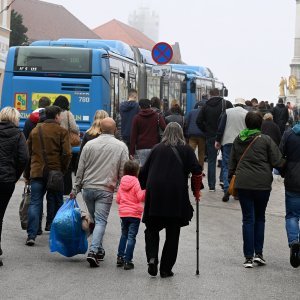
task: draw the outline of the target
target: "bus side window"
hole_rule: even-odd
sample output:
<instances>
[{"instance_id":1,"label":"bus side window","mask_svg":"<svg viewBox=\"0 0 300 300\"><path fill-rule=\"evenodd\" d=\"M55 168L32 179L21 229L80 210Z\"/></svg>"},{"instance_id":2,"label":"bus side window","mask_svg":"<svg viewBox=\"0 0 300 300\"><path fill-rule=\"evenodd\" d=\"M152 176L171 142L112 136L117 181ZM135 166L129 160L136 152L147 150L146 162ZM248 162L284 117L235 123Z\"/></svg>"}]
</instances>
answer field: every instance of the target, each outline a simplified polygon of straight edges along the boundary
<instances>
[{"instance_id":1,"label":"bus side window","mask_svg":"<svg viewBox=\"0 0 300 300\"><path fill-rule=\"evenodd\" d=\"M131 76L130 75L129 80L128 89L136 89L136 78Z\"/></svg>"},{"instance_id":2,"label":"bus side window","mask_svg":"<svg viewBox=\"0 0 300 300\"><path fill-rule=\"evenodd\" d=\"M111 80L111 109L110 113L112 118L115 118L116 116L117 108L119 105L119 81L118 74L116 73L111 73L110 82Z\"/></svg>"}]
</instances>

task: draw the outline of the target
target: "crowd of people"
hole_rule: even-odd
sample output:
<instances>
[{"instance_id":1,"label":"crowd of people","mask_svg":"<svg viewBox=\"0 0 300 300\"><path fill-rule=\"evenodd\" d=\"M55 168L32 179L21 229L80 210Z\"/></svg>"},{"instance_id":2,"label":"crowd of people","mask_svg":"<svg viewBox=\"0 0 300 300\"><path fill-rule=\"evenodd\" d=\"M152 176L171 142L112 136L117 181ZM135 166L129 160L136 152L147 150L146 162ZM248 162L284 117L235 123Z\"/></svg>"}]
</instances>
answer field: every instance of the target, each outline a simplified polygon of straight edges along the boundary
<instances>
[{"instance_id":1,"label":"crowd of people","mask_svg":"<svg viewBox=\"0 0 300 300\"><path fill-rule=\"evenodd\" d=\"M205 158L207 161L207 180L209 192L216 192L216 165L218 152L222 151L222 161L220 179L224 193L222 201L230 201L229 184L235 174L235 186L243 217L242 231L243 235L244 267L251 268L256 264L265 266L266 262L263 254L265 219L265 212L269 200L274 172L280 173L284 177L286 205L286 228L290 250L290 263L295 268L300 265L299 221L300 217L300 153L296 148L300 141L300 127L298 114L291 104L285 105L280 98L275 108L263 101L236 99L234 105L220 96L218 89L212 89L209 96L205 96L185 116L179 101L173 100L168 111L162 109L160 98L138 99L137 90L130 89L128 100L121 103L116 121L109 117L108 113L102 110L96 111L91 129L87 130L82 140L77 162L75 181L72 185L72 170L70 162L72 155L71 135L78 135L79 131L70 109L68 98L59 95L52 105L50 100L44 97L40 99L38 109L33 112L25 123L23 133L18 129L20 114L16 109L9 107L3 108L0 113L0 221L0 255L2 254L1 243L2 223L6 208L19 178L23 175L25 182L31 186L26 245L34 246L38 235L42 234L43 198L46 193L47 205L46 231L50 231L52 222L63 203L63 194L73 199L81 192L94 225L87 260L91 267L98 267L105 256L103 240L115 191L121 222L121 234L116 256L116 266L129 270L134 268L133 257L140 221L145 222L145 241L148 273L155 277L159 271L162 278L173 276L172 268L176 262L181 227L188 225L193 216L193 208L190 202L188 188L188 179L196 201L200 201L200 191L203 187L202 182ZM158 257L159 233L163 228L167 232L161 257ZM52 170L62 183L53 190L48 188Z\"/></svg>"}]
</instances>

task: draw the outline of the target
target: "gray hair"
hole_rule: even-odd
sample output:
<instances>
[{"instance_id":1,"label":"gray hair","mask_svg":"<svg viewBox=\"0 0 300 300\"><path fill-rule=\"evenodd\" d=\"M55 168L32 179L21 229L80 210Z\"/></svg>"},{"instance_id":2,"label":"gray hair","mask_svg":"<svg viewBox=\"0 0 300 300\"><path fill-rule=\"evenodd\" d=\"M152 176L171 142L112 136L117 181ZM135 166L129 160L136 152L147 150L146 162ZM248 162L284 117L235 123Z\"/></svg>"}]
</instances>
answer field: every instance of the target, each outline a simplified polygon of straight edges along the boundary
<instances>
[{"instance_id":1,"label":"gray hair","mask_svg":"<svg viewBox=\"0 0 300 300\"><path fill-rule=\"evenodd\" d=\"M170 122L166 127L162 138L161 143L163 143L167 146L174 146L181 145L185 145L185 141L182 128L181 127L177 122Z\"/></svg>"},{"instance_id":2,"label":"gray hair","mask_svg":"<svg viewBox=\"0 0 300 300\"><path fill-rule=\"evenodd\" d=\"M273 120L273 115L271 113L267 113L263 116L263 120Z\"/></svg>"},{"instance_id":3,"label":"gray hair","mask_svg":"<svg viewBox=\"0 0 300 300\"><path fill-rule=\"evenodd\" d=\"M19 126L19 124L20 114L18 110L13 107L11 107L7 106L2 109L0 113L0 121L8 121L13 123L17 126Z\"/></svg>"}]
</instances>

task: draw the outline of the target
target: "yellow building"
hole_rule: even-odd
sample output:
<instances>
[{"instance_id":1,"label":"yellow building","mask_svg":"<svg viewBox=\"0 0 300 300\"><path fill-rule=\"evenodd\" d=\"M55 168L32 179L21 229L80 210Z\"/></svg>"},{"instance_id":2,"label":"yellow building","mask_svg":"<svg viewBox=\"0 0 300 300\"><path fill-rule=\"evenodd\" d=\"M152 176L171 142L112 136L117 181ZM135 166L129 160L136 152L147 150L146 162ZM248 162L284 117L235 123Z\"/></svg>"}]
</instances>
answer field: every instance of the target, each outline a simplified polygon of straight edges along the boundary
<instances>
[{"instance_id":1,"label":"yellow building","mask_svg":"<svg viewBox=\"0 0 300 300\"><path fill-rule=\"evenodd\" d=\"M0 95L1 95L3 79L6 60L7 53L9 48L10 26L11 4L12 0L0 0Z\"/></svg>"}]
</instances>

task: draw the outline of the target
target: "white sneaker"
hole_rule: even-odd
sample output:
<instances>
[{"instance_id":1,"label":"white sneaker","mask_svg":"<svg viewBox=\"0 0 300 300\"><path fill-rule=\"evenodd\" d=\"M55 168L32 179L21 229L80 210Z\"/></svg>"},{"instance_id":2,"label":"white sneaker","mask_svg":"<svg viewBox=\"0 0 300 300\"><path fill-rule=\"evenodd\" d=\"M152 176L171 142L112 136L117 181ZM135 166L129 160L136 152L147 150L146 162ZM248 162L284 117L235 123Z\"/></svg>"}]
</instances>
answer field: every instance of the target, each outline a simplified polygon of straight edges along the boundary
<instances>
[{"instance_id":1,"label":"white sneaker","mask_svg":"<svg viewBox=\"0 0 300 300\"><path fill-rule=\"evenodd\" d=\"M253 259L251 258L246 258L245 262L243 264L244 267L247 268L253 268Z\"/></svg>"},{"instance_id":2,"label":"white sneaker","mask_svg":"<svg viewBox=\"0 0 300 300\"><path fill-rule=\"evenodd\" d=\"M255 263L256 263L260 266L266 265L266 261L265 260L261 254L256 254L253 260Z\"/></svg>"}]
</instances>

